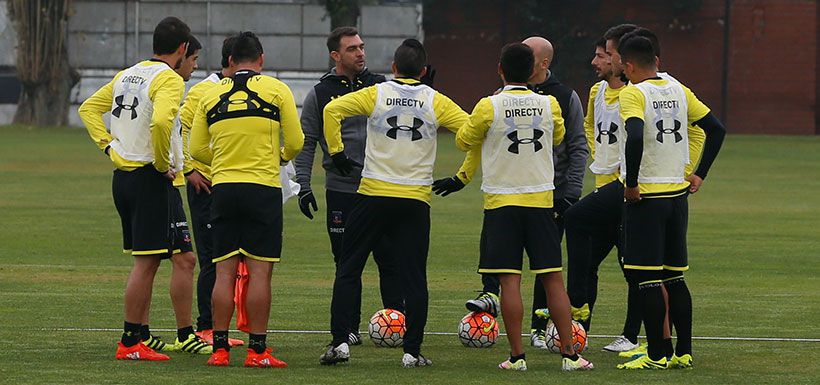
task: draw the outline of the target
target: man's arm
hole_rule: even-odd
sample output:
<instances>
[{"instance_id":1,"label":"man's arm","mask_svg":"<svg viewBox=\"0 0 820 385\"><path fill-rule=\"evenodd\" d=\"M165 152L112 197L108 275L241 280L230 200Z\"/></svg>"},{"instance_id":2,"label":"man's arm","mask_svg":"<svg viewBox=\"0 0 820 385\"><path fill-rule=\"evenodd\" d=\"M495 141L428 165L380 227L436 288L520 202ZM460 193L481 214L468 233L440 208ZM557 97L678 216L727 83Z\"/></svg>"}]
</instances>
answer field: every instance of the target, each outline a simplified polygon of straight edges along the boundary
<instances>
[{"instance_id":1,"label":"man's arm","mask_svg":"<svg viewBox=\"0 0 820 385\"><path fill-rule=\"evenodd\" d=\"M619 95L619 102L621 119L625 122L626 138L624 154L626 166L625 190L624 195L626 200L631 203L640 200L640 190L638 184L638 177L643 151L643 139L645 98L639 89L633 86L628 86Z\"/></svg>"},{"instance_id":2,"label":"man's arm","mask_svg":"<svg viewBox=\"0 0 820 385\"><path fill-rule=\"evenodd\" d=\"M78 113L86 128L90 136L100 150L108 153L109 145L113 138L108 131L104 122L103 117L105 113L110 111L113 100L113 84L119 77L121 72L108 83L96 91L96 92L83 102L78 111Z\"/></svg>"},{"instance_id":3,"label":"man's arm","mask_svg":"<svg viewBox=\"0 0 820 385\"><path fill-rule=\"evenodd\" d=\"M463 151L468 151L475 147L480 147L484 140L492 122L494 112L491 100L487 97L480 100L474 108L468 119L456 134L456 146Z\"/></svg>"},{"instance_id":4,"label":"man's arm","mask_svg":"<svg viewBox=\"0 0 820 385\"><path fill-rule=\"evenodd\" d=\"M187 175L194 170L190 162L192 158L190 152L189 143L190 145L190 134L195 112L202 95L208 87L208 83L202 82L195 85L189 90L179 113L182 132L183 154L185 162L183 168L183 173Z\"/></svg>"},{"instance_id":5,"label":"man's arm","mask_svg":"<svg viewBox=\"0 0 820 385\"><path fill-rule=\"evenodd\" d=\"M702 158L698 167L694 174L702 180L706 178L707 174L722 146L726 133L726 127L710 112L705 117L693 123L704 130L706 137Z\"/></svg>"},{"instance_id":6,"label":"man's arm","mask_svg":"<svg viewBox=\"0 0 820 385\"><path fill-rule=\"evenodd\" d=\"M184 90L184 81L179 75L172 71L165 71L152 82L149 95L153 103L153 113L150 125L151 138L154 154L154 168L163 174L170 170L170 140L173 122L177 115Z\"/></svg>"},{"instance_id":7,"label":"man's arm","mask_svg":"<svg viewBox=\"0 0 820 385\"><path fill-rule=\"evenodd\" d=\"M576 199L580 198L582 192L584 175L589 154L586 136L584 129L584 118L580 100L576 92L573 91L569 105L569 109L565 123L566 132L565 139L569 160L569 164L566 172L567 186L565 193L565 198Z\"/></svg>"},{"instance_id":8,"label":"man's arm","mask_svg":"<svg viewBox=\"0 0 820 385\"><path fill-rule=\"evenodd\" d=\"M297 156L294 161L296 173L296 180L301 185L300 195L311 191L311 184L312 170L315 157L315 153L318 141L321 140L322 130L322 125L321 112L318 108L318 101L314 89L311 89L303 102L301 120L301 127L304 134L304 144L301 152Z\"/></svg>"},{"instance_id":9,"label":"man's arm","mask_svg":"<svg viewBox=\"0 0 820 385\"><path fill-rule=\"evenodd\" d=\"M331 156L343 152L344 146L341 137L341 122L346 118L353 116L367 116L371 115L375 107L377 92L377 86L372 86L347 94L333 100L325 106L323 113L323 131L328 147L328 151Z\"/></svg>"},{"instance_id":10,"label":"man's arm","mask_svg":"<svg viewBox=\"0 0 820 385\"><path fill-rule=\"evenodd\" d=\"M302 149L304 142L304 137L293 95L289 87L283 83L280 83L281 89L279 93L281 98L280 111L280 126L284 143L280 151L280 160L284 163L295 158Z\"/></svg>"},{"instance_id":11,"label":"man's arm","mask_svg":"<svg viewBox=\"0 0 820 385\"><path fill-rule=\"evenodd\" d=\"M557 146L561 144L566 138L566 127L562 112L560 105L557 100L554 96L548 95L547 97L550 99L551 111L553 123L553 146Z\"/></svg>"},{"instance_id":12,"label":"man's arm","mask_svg":"<svg viewBox=\"0 0 820 385\"><path fill-rule=\"evenodd\" d=\"M590 89L586 115L584 118L584 131L586 136L587 144L589 150L590 156L594 158L595 154L595 147L594 143L595 133L595 122L594 109L595 101L600 85L596 83Z\"/></svg>"},{"instance_id":13,"label":"man's arm","mask_svg":"<svg viewBox=\"0 0 820 385\"><path fill-rule=\"evenodd\" d=\"M213 157L213 153L210 147L211 138L207 121L207 107L204 100L200 100L196 109L191 129L190 140L190 153L192 158L207 165L211 165Z\"/></svg>"}]
</instances>

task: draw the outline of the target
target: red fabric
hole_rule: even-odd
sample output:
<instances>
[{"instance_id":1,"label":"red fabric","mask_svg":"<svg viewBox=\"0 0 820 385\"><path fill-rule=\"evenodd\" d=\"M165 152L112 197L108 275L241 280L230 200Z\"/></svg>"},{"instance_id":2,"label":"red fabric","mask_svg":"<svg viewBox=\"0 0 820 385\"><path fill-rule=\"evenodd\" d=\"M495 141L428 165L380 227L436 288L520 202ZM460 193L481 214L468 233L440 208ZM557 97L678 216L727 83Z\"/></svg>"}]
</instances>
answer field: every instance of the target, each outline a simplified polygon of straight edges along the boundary
<instances>
[{"instance_id":1,"label":"red fabric","mask_svg":"<svg viewBox=\"0 0 820 385\"><path fill-rule=\"evenodd\" d=\"M234 301L236 305L236 316L237 320L236 323L237 329L246 333L250 333L246 308L245 306L249 280L249 276L247 266L244 260L241 260L238 265L237 270L237 276Z\"/></svg>"}]
</instances>

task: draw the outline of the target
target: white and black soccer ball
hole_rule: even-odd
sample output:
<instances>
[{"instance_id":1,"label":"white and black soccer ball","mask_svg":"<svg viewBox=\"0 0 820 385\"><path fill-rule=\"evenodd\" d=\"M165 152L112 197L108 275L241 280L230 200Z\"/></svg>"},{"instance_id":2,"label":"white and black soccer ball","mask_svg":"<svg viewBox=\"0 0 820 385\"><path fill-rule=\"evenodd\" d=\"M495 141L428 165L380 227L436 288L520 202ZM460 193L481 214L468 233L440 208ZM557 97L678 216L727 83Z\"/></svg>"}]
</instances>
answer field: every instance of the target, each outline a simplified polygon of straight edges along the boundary
<instances>
[{"instance_id":1,"label":"white and black soccer ball","mask_svg":"<svg viewBox=\"0 0 820 385\"><path fill-rule=\"evenodd\" d=\"M488 313L484 312L471 312L463 317L459 324L458 335L460 341L465 347L486 348L493 346L496 342L498 335L498 325L494 317Z\"/></svg>"},{"instance_id":2,"label":"white and black soccer ball","mask_svg":"<svg viewBox=\"0 0 820 385\"><path fill-rule=\"evenodd\" d=\"M368 333L373 343L379 347L398 347L403 345L403 337L406 330L404 314L396 310L390 309L378 310L371 318L368 328Z\"/></svg>"}]
</instances>

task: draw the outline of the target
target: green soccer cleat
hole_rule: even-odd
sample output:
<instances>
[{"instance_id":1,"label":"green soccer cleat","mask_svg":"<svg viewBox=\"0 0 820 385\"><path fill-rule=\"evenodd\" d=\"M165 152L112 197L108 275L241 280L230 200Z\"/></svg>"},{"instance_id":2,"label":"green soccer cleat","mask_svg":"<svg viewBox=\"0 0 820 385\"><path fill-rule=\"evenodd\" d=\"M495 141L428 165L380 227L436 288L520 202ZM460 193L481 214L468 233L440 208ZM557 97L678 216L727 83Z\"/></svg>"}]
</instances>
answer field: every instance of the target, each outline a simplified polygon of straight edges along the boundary
<instances>
[{"instance_id":1,"label":"green soccer cleat","mask_svg":"<svg viewBox=\"0 0 820 385\"><path fill-rule=\"evenodd\" d=\"M172 348L175 351L180 351L189 353L194 354L198 354L209 355L213 353L213 347L206 342L200 338L195 334L190 334L185 341L181 341L177 338Z\"/></svg>"},{"instance_id":2,"label":"green soccer cleat","mask_svg":"<svg viewBox=\"0 0 820 385\"><path fill-rule=\"evenodd\" d=\"M147 340L142 341L143 344L149 348L157 352L164 351L168 352L174 350L172 346L168 344L163 341L158 337L151 334Z\"/></svg>"},{"instance_id":3,"label":"green soccer cleat","mask_svg":"<svg viewBox=\"0 0 820 385\"><path fill-rule=\"evenodd\" d=\"M534 312L535 315L540 318L543 319L549 320L550 318L549 308L542 308L540 309L536 309Z\"/></svg>"},{"instance_id":4,"label":"green soccer cleat","mask_svg":"<svg viewBox=\"0 0 820 385\"><path fill-rule=\"evenodd\" d=\"M583 323L589 321L591 314L588 303L583 305L583 306L579 308L571 307L571 318L576 321Z\"/></svg>"},{"instance_id":5,"label":"green soccer cleat","mask_svg":"<svg viewBox=\"0 0 820 385\"><path fill-rule=\"evenodd\" d=\"M617 365L617 369L628 370L664 370L669 368L669 363L665 357L663 357L657 361L650 359L648 355L642 355L637 358L631 361L621 364Z\"/></svg>"},{"instance_id":6,"label":"green soccer cleat","mask_svg":"<svg viewBox=\"0 0 820 385\"><path fill-rule=\"evenodd\" d=\"M681 356L673 355L669 363L669 367L675 369L693 369L693 359L691 354L685 354Z\"/></svg>"},{"instance_id":7,"label":"green soccer cleat","mask_svg":"<svg viewBox=\"0 0 820 385\"><path fill-rule=\"evenodd\" d=\"M619 353L619 357L626 358L630 358L634 359L647 354L647 344L638 344L638 346L631 350L625 351Z\"/></svg>"},{"instance_id":8,"label":"green soccer cleat","mask_svg":"<svg viewBox=\"0 0 820 385\"><path fill-rule=\"evenodd\" d=\"M511 362L509 358L507 360L499 364L498 366L500 369L516 371L526 371L527 369L526 361L524 359L520 359L515 362Z\"/></svg>"},{"instance_id":9,"label":"green soccer cleat","mask_svg":"<svg viewBox=\"0 0 820 385\"><path fill-rule=\"evenodd\" d=\"M582 357L583 356L578 355L578 359L574 360L564 357L562 360L562 371L569 371L590 370L594 370L594 365L589 361Z\"/></svg>"}]
</instances>

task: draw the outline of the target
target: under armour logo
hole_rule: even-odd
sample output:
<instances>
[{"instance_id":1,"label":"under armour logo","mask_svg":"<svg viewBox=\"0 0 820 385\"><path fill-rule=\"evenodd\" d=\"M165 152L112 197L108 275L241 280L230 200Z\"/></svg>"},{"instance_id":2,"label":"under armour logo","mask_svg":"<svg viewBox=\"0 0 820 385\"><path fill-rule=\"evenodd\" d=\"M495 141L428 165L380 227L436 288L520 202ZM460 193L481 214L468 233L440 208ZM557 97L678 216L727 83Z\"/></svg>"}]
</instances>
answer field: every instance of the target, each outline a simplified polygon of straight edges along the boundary
<instances>
[{"instance_id":1,"label":"under armour logo","mask_svg":"<svg viewBox=\"0 0 820 385\"><path fill-rule=\"evenodd\" d=\"M123 103L124 95L120 95L115 98L115 102L117 105L112 112L112 115L119 119L123 109L131 112L131 120L137 119L137 113L136 108L139 104L138 99L134 97L133 104L127 105Z\"/></svg>"},{"instance_id":2,"label":"under armour logo","mask_svg":"<svg viewBox=\"0 0 820 385\"><path fill-rule=\"evenodd\" d=\"M538 141L545 133L541 130L537 129L533 129L533 138L518 138L518 130L510 132L505 136L513 142L508 148L508 151L515 154L519 154L519 146L523 144L533 144L534 148L534 152L537 152L543 148L543 144Z\"/></svg>"},{"instance_id":3,"label":"under armour logo","mask_svg":"<svg viewBox=\"0 0 820 385\"><path fill-rule=\"evenodd\" d=\"M223 102L218 109L218 113L228 113L230 105L245 105L247 110L252 110L257 108L256 103L255 105L251 99L234 99L232 100L228 99Z\"/></svg>"},{"instance_id":4,"label":"under armour logo","mask_svg":"<svg viewBox=\"0 0 820 385\"><path fill-rule=\"evenodd\" d=\"M679 131L682 125L681 122L676 119L673 120L674 128L666 128L664 125L664 121L660 120L656 122L656 126L659 131L655 139L662 144L664 135L670 134L674 135L675 143L677 143L683 140L683 138Z\"/></svg>"},{"instance_id":5,"label":"under armour logo","mask_svg":"<svg viewBox=\"0 0 820 385\"><path fill-rule=\"evenodd\" d=\"M602 129L602 122L598 122L597 126L598 130L598 135L596 136L596 140L598 143L602 143L601 137L604 135L608 136L608 144L613 144L617 142L617 138L614 134L618 129L618 125L611 121L609 127L606 131Z\"/></svg>"},{"instance_id":6,"label":"under armour logo","mask_svg":"<svg viewBox=\"0 0 820 385\"><path fill-rule=\"evenodd\" d=\"M391 127L386 133L386 137L387 136L392 139L397 139L397 135L398 131L407 131L411 132L411 141L414 141L422 139L422 135L418 130L425 124L421 119L414 117L413 120L412 126L402 125L398 125L398 116L394 116L386 119L387 124Z\"/></svg>"}]
</instances>

